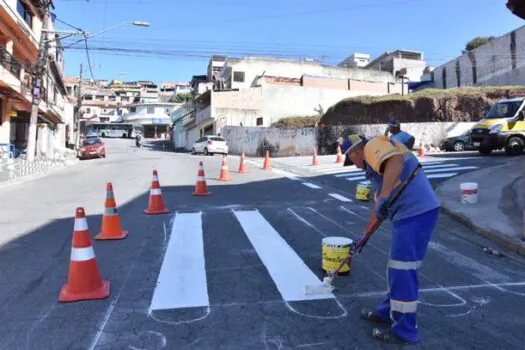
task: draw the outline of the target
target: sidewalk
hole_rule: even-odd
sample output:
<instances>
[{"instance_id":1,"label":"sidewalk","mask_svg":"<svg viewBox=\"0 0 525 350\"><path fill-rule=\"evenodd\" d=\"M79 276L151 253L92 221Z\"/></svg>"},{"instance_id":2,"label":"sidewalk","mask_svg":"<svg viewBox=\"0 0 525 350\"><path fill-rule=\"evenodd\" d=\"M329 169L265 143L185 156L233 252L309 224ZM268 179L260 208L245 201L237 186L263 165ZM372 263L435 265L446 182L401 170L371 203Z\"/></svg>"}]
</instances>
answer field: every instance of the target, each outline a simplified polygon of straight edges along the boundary
<instances>
[{"instance_id":1,"label":"sidewalk","mask_svg":"<svg viewBox=\"0 0 525 350\"><path fill-rule=\"evenodd\" d=\"M55 159L39 158L37 157L34 162L28 162L27 160L19 158L15 159L0 159L0 188L23 182L28 181L42 177L59 170L79 163L79 161L76 157L76 153L72 152L65 152L63 155Z\"/></svg>"},{"instance_id":2,"label":"sidewalk","mask_svg":"<svg viewBox=\"0 0 525 350\"><path fill-rule=\"evenodd\" d=\"M509 160L506 164L471 172L455 177L440 184L436 190L437 195L441 201L443 211L453 218L461 222L476 232L504 247L521 255L525 255L525 247L523 221L523 199L525 195L525 180L523 166L523 157L516 157ZM478 203L471 205L461 203L460 196L460 184L465 182L474 182L478 184Z\"/></svg>"}]
</instances>

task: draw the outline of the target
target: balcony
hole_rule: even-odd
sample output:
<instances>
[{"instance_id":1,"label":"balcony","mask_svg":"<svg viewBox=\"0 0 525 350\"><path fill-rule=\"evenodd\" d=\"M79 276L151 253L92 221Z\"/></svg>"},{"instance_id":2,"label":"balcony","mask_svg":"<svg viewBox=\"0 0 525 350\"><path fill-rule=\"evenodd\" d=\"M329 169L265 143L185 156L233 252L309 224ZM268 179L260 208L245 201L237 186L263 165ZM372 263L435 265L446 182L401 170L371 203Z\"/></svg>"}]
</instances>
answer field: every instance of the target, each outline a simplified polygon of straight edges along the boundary
<instances>
[{"instance_id":1,"label":"balcony","mask_svg":"<svg viewBox=\"0 0 525 350\"><path fill-rule=\"evenodd\" d=\"M21 75L22 67L21 63L13 56L3 47L0 47L0 63L4 69L8 71L19 80L21 79Z\"/></svg>"},{"instance_id":2,"label":"balcony","mask_svg":"<svg viewBox=\"0 0 525 350\"><path fill-rule=\"evenodd\" d=\"M199 124L204 120L208 118L211 118L211 106L209 106L201 110L199 110L196 114L196 123Z\"/></svg>"}]
</instances>

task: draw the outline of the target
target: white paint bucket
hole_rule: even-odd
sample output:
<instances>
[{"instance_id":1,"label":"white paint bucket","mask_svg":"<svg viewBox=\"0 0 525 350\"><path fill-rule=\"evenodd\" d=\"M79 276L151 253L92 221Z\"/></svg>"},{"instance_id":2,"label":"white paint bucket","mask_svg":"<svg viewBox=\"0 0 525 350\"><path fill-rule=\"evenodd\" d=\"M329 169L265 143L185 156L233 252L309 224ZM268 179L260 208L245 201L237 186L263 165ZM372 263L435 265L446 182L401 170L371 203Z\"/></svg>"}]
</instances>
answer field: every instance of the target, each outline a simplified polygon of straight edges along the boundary
<instances>
[{"instance_id":1,"label":"white paint bucket","mask_svg":"<svg viewBox=\"0 0 525 350\"><path fill-rule=\"evenodd\" d=\"M461 202L464 204L473 204L477 203L478 199L478 184L476 183L461 183L460 186L461 198Z\"/></svg>"}]
</instances>

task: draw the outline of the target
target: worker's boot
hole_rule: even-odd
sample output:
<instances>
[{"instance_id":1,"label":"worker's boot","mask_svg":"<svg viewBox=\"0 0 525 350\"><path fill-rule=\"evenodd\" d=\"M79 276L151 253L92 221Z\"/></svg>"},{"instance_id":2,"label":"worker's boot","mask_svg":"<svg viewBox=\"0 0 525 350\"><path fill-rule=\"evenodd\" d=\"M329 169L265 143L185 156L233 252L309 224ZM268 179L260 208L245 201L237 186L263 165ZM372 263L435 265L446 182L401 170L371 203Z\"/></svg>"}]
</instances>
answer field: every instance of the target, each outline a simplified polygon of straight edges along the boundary
<instances>
[{"instance_id":1,"label":"worker's boot","mask_svg":"<svg viewBox=\"0 0 525 350\"><path fill-rule=\"evenodd\" d=\"M390 324L391 320L390 319L386 319L381 316L376 312L370 309L365 308L361 310L361 318L370 321L377 323L383 323Z\"/></svg>"}]
</instances>

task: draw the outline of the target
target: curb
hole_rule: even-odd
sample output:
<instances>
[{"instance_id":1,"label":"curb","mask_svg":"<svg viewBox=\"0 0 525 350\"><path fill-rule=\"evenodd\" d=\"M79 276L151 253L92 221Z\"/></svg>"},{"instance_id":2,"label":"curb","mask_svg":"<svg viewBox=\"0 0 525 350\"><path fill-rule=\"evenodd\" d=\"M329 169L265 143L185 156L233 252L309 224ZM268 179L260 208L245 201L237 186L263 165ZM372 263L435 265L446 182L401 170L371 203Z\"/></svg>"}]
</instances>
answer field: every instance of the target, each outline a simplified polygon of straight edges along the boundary
<instances>
[{"instance_id":1,"label":"curb","mask_svg":"<svg viewBox=\"0 0 525 350\"><path fill-rule=\"evenodd\" d=\"M77 159L71 160L71 164L65 166L61 168L52 168L39 172L33 174L2 182L0 182L0 189L7 188L19 184L24 184L24 183L43 178L49 175L55 174L78 165L81 162Z\"/></svg>"},{"instance_id":2,"label":"curb","mask_svg":"<svg viewBox=\"0 0 525 350\"><path fill-rule=\"evenodd\" d=\"M445 206L447 205L442 204L441 211L456 221L460 223L482 236L500 245L505 248L518 254L525 257L525 242L520 240L513 239L506 236L506 235L495 230L489 230L477 225L469 218L465 215L455 212Z\"/></svg>"}]
</instances>

